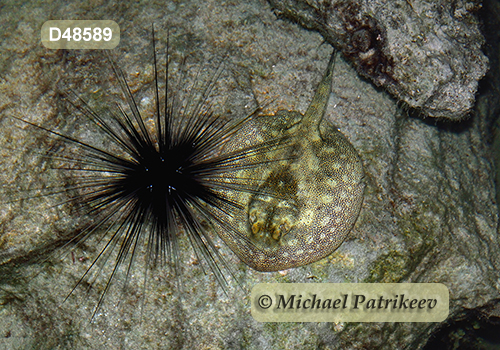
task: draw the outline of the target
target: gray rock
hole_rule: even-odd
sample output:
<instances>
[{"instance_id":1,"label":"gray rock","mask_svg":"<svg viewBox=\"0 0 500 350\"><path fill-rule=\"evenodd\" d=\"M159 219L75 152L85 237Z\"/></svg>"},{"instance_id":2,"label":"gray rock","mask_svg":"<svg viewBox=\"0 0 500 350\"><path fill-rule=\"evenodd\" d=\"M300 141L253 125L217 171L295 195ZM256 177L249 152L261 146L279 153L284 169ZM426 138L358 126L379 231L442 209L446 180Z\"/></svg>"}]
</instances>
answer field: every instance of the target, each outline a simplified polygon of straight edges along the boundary
<instances>
[{"instance_id":1,"label":"gray rock","mask_svg":"<svg viewBox=\"0 0 500 350\"><path fill-rule=\"evenodd\" d=\"M31 132L8 116L19 116L90 139L80 117L68 113L55 92L61 77L69 79L70 86L97 105L105 96L116 92L109 69L99 53L87 51L60 52L47 50L40 45L39 29L46 18L116 18L122 29L122 43L113 52L145 111L152 111L150 37L151 22L155 22L161 50L169 23L174 53L195 52L191 62L200 64L229 53L227 74L221 80L215 101L222 110L245 115L257 105L272 101L262 113L286 109L304 112L326 67L331 49L319 34L275 18L266 2L167 2L105 4L91 8L78 2L53 1L48 3L28 3L22 8L7 4L0 13L2 44L0 58L0 180L2 184L0 214L0 348L17 349L182 348L271 349L280 348L383 349L422 348L436 330L463 318L468 310L493 315L500 288L500 267L497 207L495 201L494 169L486 139L491 121L490 106L499 105L493 94L483 111L467 122L451 126L409 117L388 94L360 77L350 64L339 59L336 65L333 90L326 116L334 123L356 148L364 162L367 186L361 214L348 239L332 255L313 264L276 273L259 273L242 264L217 238L213 238L241 282L225 295L213 276L204 274L185 236L180 238L181 287L169 266L148 273L148 284L144 287L144 253L139 252L133 274L123 291L123 275L115 282L93 324L88 321L106 283L106 267L87 293L85 283L63 302L98 252L98 237L91 237L83 247L61 250L62 258L40 264L63 234L76 228L81 220L71 206L55 207L63 198L42 198L38 201L7 203L19 189L35 188L64 178L64 174L49 175L46 162L36 151L61 148L55 140ZM258 323L250 315L250 290L255 284L273 282L352 283L361 282L441 282L450 288L450 317L443 323ZM463 77L470 85L474 79L470 76ZM463 23L474 20L466 15Z\"/></svg>"},{"instance_id":2,"label":"gray rock","mask_svg":"<svg viewBox=\"0 0 500 350\"><path fill-rule=\"evenodd\" d=\"M480 1L375 1L269 0L278 15L300 23L307 28L319 31L329 43L341 50L361 75L369 79L377 86L383 87L396 98L410 107L420 110L426 116L447 118L453 120L463 119L472 110L479 81L488 69L488 59L480 50L484 42L475 13L481 6Z\"/></svg>"}]
</instances>

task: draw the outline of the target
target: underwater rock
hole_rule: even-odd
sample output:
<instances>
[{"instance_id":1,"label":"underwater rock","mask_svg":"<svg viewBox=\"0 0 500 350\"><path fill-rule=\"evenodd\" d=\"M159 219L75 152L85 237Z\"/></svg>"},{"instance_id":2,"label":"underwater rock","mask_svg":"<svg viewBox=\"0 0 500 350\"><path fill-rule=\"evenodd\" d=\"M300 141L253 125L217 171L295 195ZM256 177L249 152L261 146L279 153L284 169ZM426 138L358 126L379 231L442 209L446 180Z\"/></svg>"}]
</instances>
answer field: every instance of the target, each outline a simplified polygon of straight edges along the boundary
<instances>
[{"instance_id":1,"label":"underwater rock","mask_svg":"<svg viewBox=\"0 0 500 350\"><path fill-rule=\"evenodd\" d=\"M464 317L465 312L481 313L497 305L500 288L500 263L497 207L491 151L487 143L492 121L488 111L464 122L448 124L408 117L388 94L360 77L350 64L338 57L333 76L332 92L324 119L336 125L358 152L364 167L366 188L360 216L344 243L331 255L314 263L280 272L262 273L247 267L215 236L217 248L235 270L240 283L226 295L212 274L205 275L186 237L180 237L181 279L187 282L179 288L175 275L167 268L148 272L148 285L144 286L145 259L138 259L125 291L117 281L92 325L88 323L105 281L89 279L88 288L78 288L68 300L62 302L91 263L97 252L92 241L80 249L66 250L63 258L40 266L27 261L27 255L45 238L73 228L75 215L39 202L37 206L19 203L0 207L0 251L17 262L17 273L35 277L14 285L10 265L0 265L0 348L23 349L177 348L182 349L205 348L392 349L422 349L437 331ZM173 50L203 50L195 62L202 65L207 58L228 55L227 72L233 79L221 80L219 104L234 115L246 115L260 105L264 116L283 109L305 113L324 72L332 49L317 32L308 31L288 21L277 21L266 1L235 1L223 7L220 1L192 2L165 1L142 3L127 1L90 8L78 2L47 2L32 2L0 12L2 44L0 62L1 181L22 179L36 187L46 174L41 167L39 177L32 176L35 168L44 166L43 159L29 159L23 149L31 146L35 150L58 147L46 139L26 144L27 132L12 123L8 115L28 117L39 123L68 123L78 117L64 115L64 107L55 91L59 77L71 78L77 92L95 99L111 90L104 83L110 79L95 51L49 51L40 44L39 30L45 19L74 17L117 18L122 30L121 45L111 53L125 72L142 109L153 110L150 23L158 24L158 52L164 48L167 19ZM444 323L260 323L250 315L250 290L258 283L295 283L440 282L450 289L450 316ZM485 110L499 106L493 95Z\"/></svg>"},{"instance_id":2,"label":"underwater rock","mask_svg":"<svg viewBox=\"0 0 500 350\"><path fill-rule=\"evenodd\" d=\"M339 0L324 1L288 0L282 1L268 0L279 17L285 17L299 23L307 28L319 31L327 41L340 50L362 76L369 79L377 86L382 87L407 106L417 109L427 116L460 120L467 116L474 104L479 81L488 70L488 59L480 50L484 42L475 13L481 6L480 1L351 1Z\"/></svg>"}]
</instances>

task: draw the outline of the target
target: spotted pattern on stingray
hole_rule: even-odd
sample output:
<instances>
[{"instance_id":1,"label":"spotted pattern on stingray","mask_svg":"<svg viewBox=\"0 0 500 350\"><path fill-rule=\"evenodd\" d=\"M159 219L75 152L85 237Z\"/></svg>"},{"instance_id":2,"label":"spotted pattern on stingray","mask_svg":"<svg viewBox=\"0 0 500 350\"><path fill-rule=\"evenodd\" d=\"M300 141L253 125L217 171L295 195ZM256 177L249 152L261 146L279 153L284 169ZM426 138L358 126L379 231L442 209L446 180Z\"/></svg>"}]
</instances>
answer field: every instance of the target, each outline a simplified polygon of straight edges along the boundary
<instances>
[{"instance_id":1,"label":"spotted pattern on stingray","mask_svg":"<svg viewBox=\"0 0 500 350\"><path fill-rule=\"evenodd\" d=\"M236 234L221 229L219 235L238 257L249 266L260 271L275 271L309 264L329 255L340 246L352 228L359 214L364 190L362 162L355 149L341 132L327 120L323 120L331 90L335 57L333 53L328 66L310 105L304 115L296 111L280 111L273 115L256 117L237 134L225 148L229 151L278 138L284 138L284 145L271 152L263 152L255 156L242 159L241 163L262 162L263 167L244 167L233 175L236 181L260 179L260 183L253 193L238 193L227 191L228 199L243 204L241 211L234 212L230 221Z\"/></svg>"}]
</instances>

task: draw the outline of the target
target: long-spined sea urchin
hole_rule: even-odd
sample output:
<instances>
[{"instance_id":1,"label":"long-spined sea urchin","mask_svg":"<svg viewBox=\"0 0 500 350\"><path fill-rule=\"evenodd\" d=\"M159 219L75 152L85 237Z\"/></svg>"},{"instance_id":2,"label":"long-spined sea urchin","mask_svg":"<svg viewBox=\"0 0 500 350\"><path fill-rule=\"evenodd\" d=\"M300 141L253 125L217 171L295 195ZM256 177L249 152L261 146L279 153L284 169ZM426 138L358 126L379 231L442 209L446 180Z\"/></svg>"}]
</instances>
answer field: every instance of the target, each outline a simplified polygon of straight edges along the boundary
<instances>
[{"instance_id":1,"label":"long-spined sea urchin","mask_svg":"<svg viewBox=\"0 0 500 350\"><path fill-rule=\"evenodd\" d=\"M185 232L199 260L206 262L221 286L226 287L226 279L222 270L232 271L213 243L209 227L226 230L226 235L238 235L240 239L248 240L227 219L236 211L245 210L245 206L227 194L232 191L256 192L263 179L234 177L235 172L283 159L241 162L242 158L258 159L257 155L286 145L285 138L279 138L229 151L224 151L224 145L253 118L254 113L242 118L227 120L214 113L209 97L221 71L221 65L204 87L193 87L184 101L179 98L169 76L168 39L164 97L160 92L154 34L153 30L154 116L149 118L141 112L122 71L112 59L107 58L127 102L125 108L119 104L103 113L96 111L73 91L63 92L63 97L107 140L98 144L19 118L24 123L40 131L46 136L54 137L77 151L62 154L50 151L44 156L53 159L53 169L70 173L72 185L57 185L45 188L37 196L48 196L71 190L74 195L66 201L75 204L79 215L91 216L92 220L67 237L68 244L80 244L96 234L104 245L76 285L81 284L95 268L99 270L113 254L115 258L104 289L94 310L93 317L101 305L115 275L121 266L125 266L127 279L131 272L135 255L142 244L146 245L146 267L162 265L167 261L178 267L178 235Z\"/></svg>"}]
</instances>

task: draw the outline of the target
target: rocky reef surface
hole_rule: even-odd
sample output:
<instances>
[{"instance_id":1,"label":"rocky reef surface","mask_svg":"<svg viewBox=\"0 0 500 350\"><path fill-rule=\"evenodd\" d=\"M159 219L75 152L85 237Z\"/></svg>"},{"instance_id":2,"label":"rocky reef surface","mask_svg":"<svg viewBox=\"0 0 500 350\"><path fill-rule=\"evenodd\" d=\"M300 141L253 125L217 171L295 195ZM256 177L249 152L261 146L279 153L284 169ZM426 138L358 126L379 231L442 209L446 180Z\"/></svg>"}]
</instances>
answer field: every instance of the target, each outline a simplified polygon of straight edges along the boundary
<instances>
[{"instance_id":1,"label":"rocky reef surface","mask_svg":"<svg viewBox=\"0 0 500 350\"><path fill-rule=\"evenodd\" d=\"M453 325L475 319L497 319L500 284L500 264L497 204L495 198L495 169L489 143L500 94L482 94L470 119L452 123L409 114L400 101L429 115L460 121L472 108L478 80L486 73L487 60L479 48L483 42L475 15L478 2L450 2L400 1L386 9L374 2L320 2L326 8L338 7L321 18L319 2L271 2L217 1L90 3L54 1L48 3L28 2L21 8L13 1L5 1L1 12L0 45L0 179L3 186L0 213L0 347L12 349L184 348L261 349L422 349L431 341L452 342L444 332ZM283 109L305 111L324 72L332 49L324 40L343 50L345 59L337 59L327 116L357 149L364 165L366 189L360 216L347 240L330 256L310 265L274 273L258 273L242 263L214 236L221 253L234 268L240 283L226 294L211 274L205 275L186 238L181 238L181 289L169 267L150 272L144 288L144 257L138 254L134 272L124 291L118 279L92 323L88 323L107 278L83 285L63 302L97 254L93 237L84 246L42 263L62 232L75 229L79 219L71 207L54 207L62 198L9 203L17 188L34 188L55 179L47 178L45 158L33 150L59 150L56 140L33 134L9 116L16 116L89 138L79 116L71 115L57 92L63 78L85 98L98 103L105 94L114 94L113 77L101 52L48 50L40 44L40 29L45 19L114 19L121 27L121 43L111 54L122 68L144 112L154 108L151 50L151 22L157 25L158 49L163 49L169 27L172 52L180 56L190 52L192 61L199 64L227 55L227 69L217 88L216 105L227 114L245 115L261 104L267 114ZM444 323L258 323L250 314L250 290L255 284L274 282L344 283L369 282L440 282L450 289L450 315ZM311 29L313 21L320 34L274 16L272 8L283 16L296 11L296 20ZM498 48L492 44L490 55L498 55Z\"/></svg>"},{"instance_id":2,"label":"rocky reef surface","mask_svg":"<svg viewBox=\"0 0 500 350\"><path fill-rule=\"evenodd\" d=\"M459 120L467 116L474 104L479 82L488 69L488 60L481 50L484 40L479 28L479 23L475 14L481 7L481 1L373 1L269 0L278 15L300 23L307 28L319 31L329 43L341 50L361 75L369 79L377 86L382 87L396 98L409 106L420 110L424 115Z\"/></svg>"}]
</instances>

